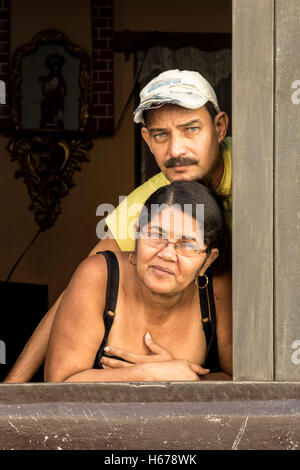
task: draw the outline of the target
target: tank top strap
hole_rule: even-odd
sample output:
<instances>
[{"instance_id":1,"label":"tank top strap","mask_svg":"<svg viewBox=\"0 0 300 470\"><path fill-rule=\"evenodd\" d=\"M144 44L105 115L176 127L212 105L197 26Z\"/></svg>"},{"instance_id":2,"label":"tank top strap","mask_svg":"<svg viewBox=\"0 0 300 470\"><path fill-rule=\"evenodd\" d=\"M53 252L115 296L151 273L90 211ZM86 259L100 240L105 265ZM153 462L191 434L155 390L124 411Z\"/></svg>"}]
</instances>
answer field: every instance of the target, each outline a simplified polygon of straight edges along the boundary
<instances>
[{"instance_id":1,"label":"tank top strap","mask_svg":"<svg viewBox=\"0 0 300 470\"><path fill-rule=\"evenodd\" d=\"M114 253L108 250L104 251L95 253L98 254L102 254L106 260L108 273L107 276L106 301L105 310L104 308L103 317L105 328L104 336L101 344L95 358L94 367L98 369L102 369L101 358L104 353L104 349L107 343L108 336L114 320L114 316L117 302L119 282L119 266L118 261Z\"/></svg>"},{"instance_id":2,"label":"tank top strap","mask_svg":"<svg viewBox=\"0 0 300 470\"><path fill-rule=\"evenodd\" d=\"M220 370L216 332L216 314L213 290L213 282L211 274L207 274L208 278L208 285L204 288L199 288L199 294L201 310L202 321L203 329L206 339L207 349L205 360L203 366L209 368L211 372L218 371Z\"/></svg>"},{"instance_id":3,"label":"tank top strap","mask_svg":"<svg viewBox=\"0 0 300 470\"><path fill-rule=\"evenodd\" d=\"M119 281L119 266L118 261L115 254L111 250L101 251L96 254L101 254L105 257L107 265L108 274L107 275L107 280L106 299L105 312L109 311L115 313L118 295Z\"/></svg>"}]
</instances>

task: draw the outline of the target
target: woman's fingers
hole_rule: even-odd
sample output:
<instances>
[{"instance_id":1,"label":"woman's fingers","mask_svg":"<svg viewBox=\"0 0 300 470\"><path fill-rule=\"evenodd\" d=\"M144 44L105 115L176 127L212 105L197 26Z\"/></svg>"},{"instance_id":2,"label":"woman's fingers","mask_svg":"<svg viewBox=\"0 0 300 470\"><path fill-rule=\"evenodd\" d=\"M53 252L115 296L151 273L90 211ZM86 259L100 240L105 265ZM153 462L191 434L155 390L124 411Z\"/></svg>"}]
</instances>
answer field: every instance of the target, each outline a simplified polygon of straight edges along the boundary
<instances>
[{"instance_id":1,"label":"woman's fingers","mask_svg":"<svg viewBox=\"0 0 300 470\"><path fill-rule=\"evenodd\" d=\"M197 364L190 362L189 364L192 370L196 373L200 375L205 375L209 373L211 371L208 369L206 369Z\"/></svg>"},{"instance_id":2,"label":"woman's fingers","mask_svg":"<svg viewBox=\"0 0 300 470\"><path fill-rule=\"evenodd\" d=\"M119 357L123 359L128 362L134 363L138 361L137 360L139 356L135 354L125 350L123 350L112 346L108 346L104 348L104 350L105 352L110 355Z\"/></svg>"},{"instance_id":3,"label":"woman's fingers","mask_svg":"<svg viewBox=\"0 0 300 470\"><path fill-rule=\"evenodd\" d=\"M172 356L167 349L163 348L155 342L149 332L148 331L145 335L144 340L146 345L150 351L154 354L161 356L163 356L167 359L171 359L173 358Z\"/></svg>"},{"instance_id":4,"label":"woman's fingers","mask_svg":"<svg viewBox=\"0 0 300 470\"><path fill-rule=\"evenodd\" d=\"M130 367L134 364L131 363L116 359L110 358L103 356L101 359L101 363L104 369L105 368L115 368Z\"/></svg>"}]
</instances>

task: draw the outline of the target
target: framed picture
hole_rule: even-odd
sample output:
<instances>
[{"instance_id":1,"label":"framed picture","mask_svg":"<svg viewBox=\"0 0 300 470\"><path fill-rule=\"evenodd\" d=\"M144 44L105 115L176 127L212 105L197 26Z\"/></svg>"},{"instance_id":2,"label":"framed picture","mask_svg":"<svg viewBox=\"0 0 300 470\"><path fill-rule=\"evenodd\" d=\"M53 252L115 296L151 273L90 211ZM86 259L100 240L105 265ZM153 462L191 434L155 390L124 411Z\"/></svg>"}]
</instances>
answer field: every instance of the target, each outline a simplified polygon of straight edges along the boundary
<instances>
[{"instance_id":1,"label":"framed picture","mask_svg":"<svg viewBox=\"0 0 300 470\"><path fill-rule=\"evenodd\" d=\"M17 49L13 55L12 60L11 98L12 118L16 129L29 130L53 130L82 131L86 129L89 116L90 90L90 63L88 54L81 48L73 44L64 34L59 31L51 29L43 31L35 36L30 43L24 45Z\"/></svg>"}]
</instances>

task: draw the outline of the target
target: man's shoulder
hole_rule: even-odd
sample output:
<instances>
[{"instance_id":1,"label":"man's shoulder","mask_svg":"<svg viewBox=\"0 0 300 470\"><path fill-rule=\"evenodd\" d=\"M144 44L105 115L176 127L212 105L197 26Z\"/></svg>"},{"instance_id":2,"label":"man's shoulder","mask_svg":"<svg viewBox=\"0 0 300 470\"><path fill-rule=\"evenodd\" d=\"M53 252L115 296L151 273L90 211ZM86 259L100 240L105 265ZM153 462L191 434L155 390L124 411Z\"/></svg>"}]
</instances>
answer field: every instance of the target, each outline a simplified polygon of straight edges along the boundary
<instances>
[{"instance_id":1,"label":"man's shoulder","mask_svg":"<svg viewBox=\"0 0 300 470\"><path fill-rule=\"evenodd\" d=\"M225 153L229 156L231 157L232 153L232 138L231 136L227 136L220 144L223 151L223 155Z\"/></svg>"},{"instance_id":2,"label":"man's shoulder","mask_svg":"<svg viewBox=\"0 0 300 470\"><path fill-rule=\"evenodd\" d=\"M141 203L144 204L148 197L158 189L163 186L171 183L165 176L162 172L160 172L152 177L132 191L127 197L127 204Z\"/></svg>"}]
</instances>

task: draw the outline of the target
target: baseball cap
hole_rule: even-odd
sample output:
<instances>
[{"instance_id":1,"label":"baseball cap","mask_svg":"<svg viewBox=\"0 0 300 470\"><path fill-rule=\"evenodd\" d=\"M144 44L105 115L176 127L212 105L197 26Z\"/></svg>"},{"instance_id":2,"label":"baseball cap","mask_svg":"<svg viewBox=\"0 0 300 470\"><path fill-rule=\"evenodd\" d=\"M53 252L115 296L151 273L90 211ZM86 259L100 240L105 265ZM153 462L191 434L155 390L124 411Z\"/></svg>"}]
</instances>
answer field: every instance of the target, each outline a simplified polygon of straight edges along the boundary
<instances>
[{"instance_id":1,"label":"baseball cap","mask_svg":"<svg viewBox=\"0 0 300 470\"><path fill-rule=\"evenodd\" d=\"M203 106L209 101L213 104L218 114L220 111L216 95L213 89L206 79L199 72L175 69L164 72L160 74L149 82L143 89L140 94L140 104L134 112L134 123L144 123L143 114L146 109L157 108L166 104L174 104L191 109L197 109Z\"/></svg>"}]
</instances>

